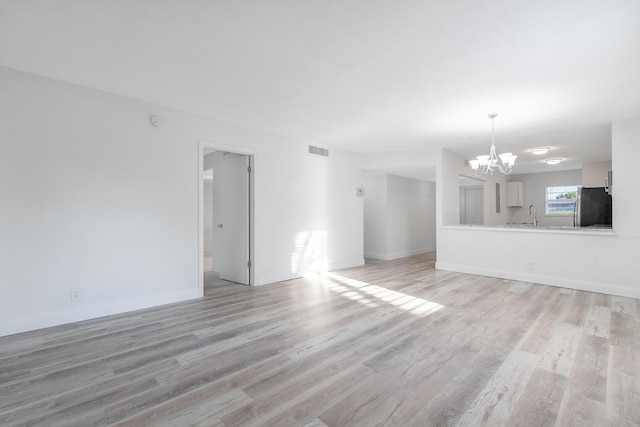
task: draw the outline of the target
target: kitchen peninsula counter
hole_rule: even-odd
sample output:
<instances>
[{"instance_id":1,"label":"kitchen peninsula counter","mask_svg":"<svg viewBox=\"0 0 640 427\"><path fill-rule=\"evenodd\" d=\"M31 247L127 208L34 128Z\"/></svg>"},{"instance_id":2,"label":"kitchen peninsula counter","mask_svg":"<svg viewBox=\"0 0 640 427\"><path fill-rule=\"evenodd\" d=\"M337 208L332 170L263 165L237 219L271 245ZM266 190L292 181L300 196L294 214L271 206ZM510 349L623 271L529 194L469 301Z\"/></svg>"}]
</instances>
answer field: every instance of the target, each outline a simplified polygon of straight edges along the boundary
<instances>
[{"instance_id":1,"label":"kitchen peninsula counter","mask_svg":"<svg viewBox=\"0 0 640 427\"><path fill-rule=\"evenodd\" d=\"M571 226L541 226L533 227L530 225L511 224L507 225L441 225L442 229L482 231L513 232L524 233L541 233L564 234L589 235L612 236L616 235L612 228L604 227L588 227L578 228Z\"/></svg>"}]
</instances>

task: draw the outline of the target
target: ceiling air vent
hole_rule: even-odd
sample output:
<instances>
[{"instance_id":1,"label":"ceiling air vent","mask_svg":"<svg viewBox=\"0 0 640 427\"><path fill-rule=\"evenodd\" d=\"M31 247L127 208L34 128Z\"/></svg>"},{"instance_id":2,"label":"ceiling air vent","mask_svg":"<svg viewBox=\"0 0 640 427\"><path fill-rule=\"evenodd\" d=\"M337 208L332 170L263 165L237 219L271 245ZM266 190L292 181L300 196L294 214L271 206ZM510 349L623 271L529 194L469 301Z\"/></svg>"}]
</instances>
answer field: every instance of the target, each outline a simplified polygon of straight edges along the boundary
<instances>
[{"instance_id":1,"label":"ceiling air vent","mask_svg":"<svg viewBox=\"0 0 640 427\"><path fill-rule=\"evenodd\" d=\"M329 151L328 149L309 145L309 153L326 157L330 156L329 155Z\"/></svg>"}]
</instances>

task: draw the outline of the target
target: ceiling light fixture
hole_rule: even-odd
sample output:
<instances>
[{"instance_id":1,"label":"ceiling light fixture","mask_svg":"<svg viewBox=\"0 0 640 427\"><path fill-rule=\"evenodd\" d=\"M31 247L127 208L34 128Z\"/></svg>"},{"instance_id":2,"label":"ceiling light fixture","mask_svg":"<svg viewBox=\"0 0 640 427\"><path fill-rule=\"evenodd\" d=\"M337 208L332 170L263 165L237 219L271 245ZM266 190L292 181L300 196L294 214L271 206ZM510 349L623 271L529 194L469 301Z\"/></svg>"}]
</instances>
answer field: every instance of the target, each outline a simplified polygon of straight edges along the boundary
<instances>
[{"instance_id":1,"label":"ceiling light fixture","mask_svg":"<svg viewBox=\"0 0 640 427\"><path fill-rule=\"evenodd\" d=\"M492 113L487 116L492 120L492 135L490 153L489 155L485 155L477 156L476 160L470 160L469 163L476 176L480 176L488 173L493 174L493 172L496 167L504 174L510 174L513 166L517 157L511 153L504 153L497 156L494 140L494 119L497 115L497 113Z\"/></svg>"},{"instance_id":2,"label":"ceiling light fixture","mask_svg":"<svg viewBox=\"0 0 640 427\"><path fill-rule=\"evenodd\" d=\"M546 154L550 151L550 147L538 147L530 150L531 153L535 155L542 155Z\"/></svg>"},{"instance_id":3,"label":"ceiling light fixture","mask_svg":"<svg viewBox=\"0 0 640 427\"><path fill-rule=\"evenodd\" d=\"M547 158L549 159L545 159L544 162L549 165L556 165L562 162L564 160L561 158Z\"/></svg>"}]
</instances>

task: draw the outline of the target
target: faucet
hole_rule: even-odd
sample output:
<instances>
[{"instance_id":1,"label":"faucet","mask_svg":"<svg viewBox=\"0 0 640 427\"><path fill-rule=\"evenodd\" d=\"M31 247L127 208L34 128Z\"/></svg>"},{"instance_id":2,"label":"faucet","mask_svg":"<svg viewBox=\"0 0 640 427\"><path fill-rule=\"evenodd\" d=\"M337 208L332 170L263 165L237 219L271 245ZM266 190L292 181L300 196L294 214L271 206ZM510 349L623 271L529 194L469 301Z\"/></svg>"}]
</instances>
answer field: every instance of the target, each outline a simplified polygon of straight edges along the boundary
<instances>
[{"instance_id":1,"label":"faucet","mask_svg":"<svg viewBox=\"0 0 640 427\"><path fill-rule=\"evenodd\" d=\"M529 215L530 217L533 213L533 223L532 223L534 228L537 227L538 223L538 221L536 217L536 209L535 204L531 204L529 207Z\"/></svg>"}]
</instances>

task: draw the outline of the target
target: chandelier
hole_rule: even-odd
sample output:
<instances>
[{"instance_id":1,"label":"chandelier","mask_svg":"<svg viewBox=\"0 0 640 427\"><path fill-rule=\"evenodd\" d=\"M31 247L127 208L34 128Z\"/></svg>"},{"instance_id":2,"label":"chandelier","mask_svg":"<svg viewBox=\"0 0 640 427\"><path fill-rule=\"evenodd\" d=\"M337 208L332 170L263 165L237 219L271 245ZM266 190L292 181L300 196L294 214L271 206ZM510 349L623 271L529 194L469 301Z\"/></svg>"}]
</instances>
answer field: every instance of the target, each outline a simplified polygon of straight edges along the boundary
<instances>
[{"instance_id":1,"label":"chandelier","mask_svg":"<svg viewBox=\"0 0 640 427\"><path fill-rule=\"evenodd\" d=\"M498 168L502 174L511 174L513 166L517 157L511 153L504 153L497 156L494 140L494 120L498 113L492 113L487 116L492 120L492 135L490 153L489 155L476 156L476 160L470 160L469 163L476 176L480 176L486 174L493 174L494 169Z\"/></svg>"}]
</instances>

